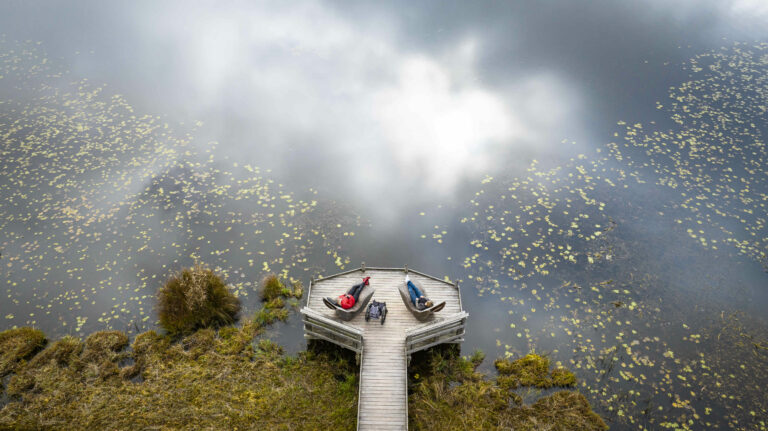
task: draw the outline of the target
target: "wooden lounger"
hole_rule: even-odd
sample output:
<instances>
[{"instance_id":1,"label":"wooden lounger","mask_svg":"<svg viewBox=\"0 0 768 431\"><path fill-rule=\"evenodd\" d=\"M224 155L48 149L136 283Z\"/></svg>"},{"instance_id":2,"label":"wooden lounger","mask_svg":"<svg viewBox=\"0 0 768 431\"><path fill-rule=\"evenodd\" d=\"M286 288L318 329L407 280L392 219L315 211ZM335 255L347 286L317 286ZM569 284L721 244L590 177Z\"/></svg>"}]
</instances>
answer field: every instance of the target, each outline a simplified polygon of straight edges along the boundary
<instances>
[{"instance_id":1,"label":"wooden lounger","mask_svg":"<svg viewBox=\"0 0 768 431\"><path fill-rule=\"evenodd\" d=\"M425 321L434 313L443 309L445 305L445 301L435 304L431 307L420 310L411 302L410 296L406 282L402 282L399 287L398 290L403 301L407 309L420 321ZM417 281L411 280L425 297L430 298L421 284Z\"/></svg>"},{"instance_id":2,"label":"wooden lounger","mask_svg":"<svg viewBox=\"0 0 768 431\"><path fill-rule=\"evenodd\" d=\"M334 310L337 317L345 321L349 321L360 311L365 307L372 297L375 291L369 284L361 292L358 300L352 308L344 309L338 306L331 305L327 304L325 305Z\"/></svg>"}]
</instances>

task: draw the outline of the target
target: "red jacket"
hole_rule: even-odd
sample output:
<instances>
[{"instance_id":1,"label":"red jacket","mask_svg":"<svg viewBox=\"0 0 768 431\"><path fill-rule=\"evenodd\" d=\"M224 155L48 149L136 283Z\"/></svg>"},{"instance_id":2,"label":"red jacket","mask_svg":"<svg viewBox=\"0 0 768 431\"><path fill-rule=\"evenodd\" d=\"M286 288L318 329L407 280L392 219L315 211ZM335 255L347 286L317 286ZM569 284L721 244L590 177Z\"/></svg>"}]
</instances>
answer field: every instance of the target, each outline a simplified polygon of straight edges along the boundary
<instances>
[{"instance_id":1,"label":"red jacket","mask_svg":"<svg viewBox=\"0 0 768 431\"><path fill-rule=\"evenodd\" d=\"M355 303L355 300L353 296L348 294L344 294L339 296L339 302L340 306L344 309L349 309L353 307Z\"/></svg>"},{"instance_id":2,"label":"red jacket","mask_svg":"<svg viewBox=\"0 0 768 431\"><path fill-rule=\"evenodd\" d=\"M352 308L355 304L355 298L351 295L346 293L339 296L339 300L338 302L342 309L348 309ZM370 277L364 277L362 284L365 285L369 285L369 281ZM357 285L353 287L358 287L361 285Z\"/></svg>"}]
</instances>

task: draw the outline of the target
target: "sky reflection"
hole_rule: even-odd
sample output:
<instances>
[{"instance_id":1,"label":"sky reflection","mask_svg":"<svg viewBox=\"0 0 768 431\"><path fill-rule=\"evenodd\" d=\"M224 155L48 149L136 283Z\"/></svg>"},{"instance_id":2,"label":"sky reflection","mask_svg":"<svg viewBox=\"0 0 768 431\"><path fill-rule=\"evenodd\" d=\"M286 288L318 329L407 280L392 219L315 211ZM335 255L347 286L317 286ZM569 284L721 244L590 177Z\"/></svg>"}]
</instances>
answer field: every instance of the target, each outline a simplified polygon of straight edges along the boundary
<instances>
[{"instance_id":1,"label":"sky reflection","mask_svg":"<svg viewBox=\"0 0 768 431\"><path fill-rule=\"evenodd\" d=\"M109 84L114 91L128 95L138 107L188 123L203 122L202 136L220 142L219 152L256 165L272 167L279 178L301 191L311 186L338 197L364 205L378 203L381 210L370 216L391 220L410 202L404 195L423 200L453 198L462 181L500 172L519 173L534 159L557 162L607 139L605 127L622 118L652 113L653 101L661 97L678 70L663 64L679 64L692 51L722 44L722 37L756 39L765 35L766 6L761 2L744 0L735 2L616 2L521 4L502 2L479 6L461 2L408 3L274 2L207 3L95 2L72 5L6 1L0 23L8 38L41 40L49 53L78 75Z\"/></svg>"}]
</instances>

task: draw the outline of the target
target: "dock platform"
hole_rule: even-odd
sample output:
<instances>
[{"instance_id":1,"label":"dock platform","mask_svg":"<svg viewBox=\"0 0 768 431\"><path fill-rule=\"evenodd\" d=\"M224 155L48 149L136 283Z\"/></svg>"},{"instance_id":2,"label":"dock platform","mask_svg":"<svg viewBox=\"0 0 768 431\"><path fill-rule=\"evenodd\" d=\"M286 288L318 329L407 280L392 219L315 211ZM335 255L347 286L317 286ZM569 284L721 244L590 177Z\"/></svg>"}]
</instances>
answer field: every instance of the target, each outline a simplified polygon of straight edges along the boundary
<instances>
[{"instance_id":1,"label":"dock platform","mask_svg":"<svg viewBox=\"0 0 768 431\"><path fill-rule=\"evenodd\" d=\"M301 310L306 338L325 340L356 352L360 363L360 374L357 425L357 430L408 430L407 369L411 354L442 343L459 343L463 341L465 325L468 315L462 308L459 285L406 268L367 268L361 268L310 281L306 307ZM334 311L325 306L322 301L323 297L336 297L361 281L363 277L371 277L370 284L366 289L375 289L373 300L386 303L388 311L384 325L377 319L365 320L365 308L349 321L344 321L336 316ZM398 287L403 284L406 272L411 279L421 284L430 299L437 303L446 302L445 307L425 321L418 321L406 307L398 291Z\"/></svg>"}]
</instances>

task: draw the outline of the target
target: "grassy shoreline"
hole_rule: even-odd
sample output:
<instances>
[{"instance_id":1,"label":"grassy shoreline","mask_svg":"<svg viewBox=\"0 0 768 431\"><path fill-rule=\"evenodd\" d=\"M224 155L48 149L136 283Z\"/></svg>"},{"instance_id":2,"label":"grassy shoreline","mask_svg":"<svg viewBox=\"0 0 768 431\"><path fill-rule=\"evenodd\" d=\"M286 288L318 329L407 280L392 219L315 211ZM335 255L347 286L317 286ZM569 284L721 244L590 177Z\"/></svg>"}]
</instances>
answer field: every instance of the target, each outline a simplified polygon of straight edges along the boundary
<instances>
[{"instance_id":1,"label":"grassy shoreline","mask_svg":"<svg viewBox=\"0 0 768 431\"><path fill-rule=\"evenodd\" d=\"M152 330L137 335L132 343L121 331L98 331L81 340L70 335L49 344L41 330L18 328L0 332L0 396L8 401L0 410L0 429L24 430L53 429L229 429L316 429L353 430L356 424L359 371L353 354L323 342L309 342L308 349L294 356L284 356L282 347L261 336L268 325L288 317L290 304L304 293L298 284L288 288L273 276L264 279L262 293L263 307L238 327L233 326L239 302L210 270L197 266L171 277L158 294L166 334ZM460 356L458 346L439 346L414 356L409 374L409 420L411 429L503 429L602 430L607 428L579 392L561 391L543 397L527 406L516 392L522 388L574 387L577 379L566 369L550 369L548 360L532 353L514 361L498 360L494 363L500 374L492 379L475 371L484 358L479 352L467 359Z\"/></svg>"},{"instance_id":2,"label":"grassy shoreline","mask_svg":"<svg viewBox=\"0 0 768 431\"><path fill-rule=\"evenodd\" d=\"M284 356L280 346L258 336L261 327L254 318L240 328L200 329L189 335L176 339L150 331L138 335L127 352L128 337L117 331L95 332L83 341L67 336L30 355L28 350L13 359L3 350L3 361L9 364L10 381L2 390L10 399L0 412L0 429L354 429L357 407L358 370L354 356L325 343L311 343L308 349L295 356ZM463 359L455 346L440 346L416 356L409 372L409 394L410 428L416 430L447 429L506 429L601 430L607 428L579 392L561 391L542 397L531 404L525 405L515 389L526 387L573 386L570 373L562 369L550 370L547 360L536 355L528 355L515 361L497 361L498 376L490 378L474 371L482 361L482 354ZM13 331L28 336L30 331L9 330L0 334L0 338Z\"/></svg>"},{"instance_id":3,"label":"grassy shoreline","mask_svg":"<svg viewBox=\"0 0 768 431\"><path fill-rule=\"evenodd\" d=\"M0 429L251 429L255 427L269 429L353 429L356 415L357 379L354 361L315 349L302 352L296 356L284 356L280 347L264 338L254 343L252 329L245 326L241 328L202 329L175 341L154 331L145 332L136 337L129 353L118 343L125 335L114 330L93 333L83 342L73 337L66 337L53 343L35 355L15 362L7 387L2 388L10 400L0 412ZM133 364L121 366L126 358L133 358Z\"/></svg>"}]
</instances>

